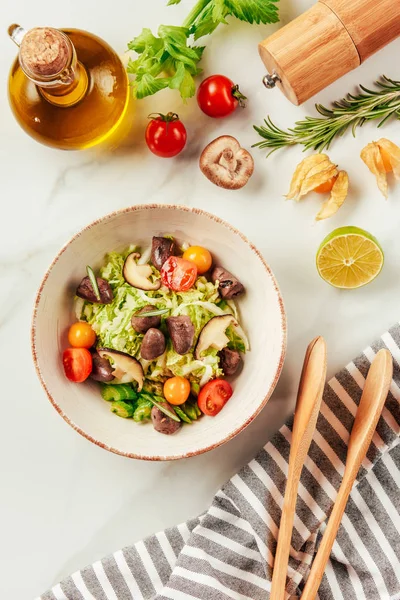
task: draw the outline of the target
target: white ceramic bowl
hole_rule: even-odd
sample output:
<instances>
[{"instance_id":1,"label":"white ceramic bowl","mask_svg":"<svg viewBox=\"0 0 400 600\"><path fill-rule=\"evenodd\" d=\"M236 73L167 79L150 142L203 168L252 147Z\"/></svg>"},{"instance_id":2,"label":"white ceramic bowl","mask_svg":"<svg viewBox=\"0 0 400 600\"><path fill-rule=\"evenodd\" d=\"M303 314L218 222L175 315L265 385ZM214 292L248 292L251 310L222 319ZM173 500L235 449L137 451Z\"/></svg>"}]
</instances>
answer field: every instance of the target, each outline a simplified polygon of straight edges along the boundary
<instances>
[{"instance_id":1,"label":"white ceramic bowl","mask_svg":"<svg viewBox=\"0 0 400 600\"><path fill-rule=\"evenodd\" d=\"M220 219L204 211L178 206L156 205L138 205L111 214L87 226L62 248L44 277L36 299L32 329L32 349L37 372L50 401L63 418L77 431L91 441L105 449L128 457L152 460L170 460L196 455L214 448L231 439L242 430L257 416L272 394L282 369L286 347L286 319L282 300L275 278L260 253L239 231ZM132 243L147 247L153 235L167 234L206 247L211 251L216 262L231 270L245 285L247 292L238 302L241 315L241 322L249 337L251 350L244 358L244 369L234 382L234 395L217 417L204 417L190 426L184 426L176 435L168 436L157 433L150 424L144 425L120 418L110 412L109 404L102 400L96 383L73 384L64 375L61 358L63 350L68 346L67 331L74 319L73 308L74 291L88 264L96 269L100 267L107 252L122 249Z\"/></svg>"}]
</instances>

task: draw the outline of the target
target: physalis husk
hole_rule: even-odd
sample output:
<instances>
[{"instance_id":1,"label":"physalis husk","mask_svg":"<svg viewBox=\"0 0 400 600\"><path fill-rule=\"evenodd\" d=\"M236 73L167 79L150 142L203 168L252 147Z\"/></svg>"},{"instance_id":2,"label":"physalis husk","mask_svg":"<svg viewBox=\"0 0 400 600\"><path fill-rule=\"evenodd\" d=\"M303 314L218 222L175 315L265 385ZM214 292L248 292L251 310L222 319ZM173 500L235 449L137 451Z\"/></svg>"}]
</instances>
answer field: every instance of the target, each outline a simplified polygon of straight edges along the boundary
<instances>
[{"instance_id":1,"label":"physalis husk","mask_svg":"<svg viewBox=\"0 0 400 600\"><path fill-rule=\"evenodd\" d=\"M396 179L400 179L400 148L388 139L383 138L375 142L369 143L361 152L361 158L375 176L379 188L386 199L388 196L387 172L393 172Z\"/></svg>"},{"instance_id":2,"label":"physalis husk","mask_svg":"<svg viewBox=\"0 0 400 600\"><path fill-rule=\"evenodd\" d=\"M349 181L347 173L344 170L339 172L337 166L333 164L326 154L315 154L306 158L300 163L296 169L292 179L289 192L286 197L288 199L294 199L298 201L311 191L323 188L324 184L328 184L326 188L330 189L329 183L333 182L330 199L324 204L317 216L316 220L326 219L335 214L343 203L347 196Z\"/></svg>"},{"instance_id":3,"label":"physalis husk","mask_svg":"<svg viewBox=\"0 0 400 600\"><path fill-rule=\"evenodd\" d=\"M323 154L315 154L305 158L296 169L292 179L289 192L286 197L288 199L294 199L298 201L311 190L332 178L337 172L336 166L332 163L327 155Z\"/></svg>"},{"instance_id":4,"label":"physalis husk","mask_svg":"<svg viewBox=\"0 0 400 600\"><path fill-rule=\"evenodd\" d=\"M329 218L337 212L344 202L348 194L349 180L347 172L342 170L340 171L332 188L331 195L328 201L326 201L317 215L316 220L318 221Z\"/></svg>"}]
</instances>

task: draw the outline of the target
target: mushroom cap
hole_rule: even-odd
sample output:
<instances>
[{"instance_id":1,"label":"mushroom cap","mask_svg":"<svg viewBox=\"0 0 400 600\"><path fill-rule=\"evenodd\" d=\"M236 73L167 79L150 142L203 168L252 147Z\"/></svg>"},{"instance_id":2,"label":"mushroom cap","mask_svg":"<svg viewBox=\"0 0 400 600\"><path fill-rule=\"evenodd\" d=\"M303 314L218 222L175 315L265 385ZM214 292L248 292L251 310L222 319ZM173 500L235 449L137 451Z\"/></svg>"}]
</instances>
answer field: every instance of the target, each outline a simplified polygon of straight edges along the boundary
<instances>
[{"instance_id":1,"label":"mushroom cap","mask_svg":"<svg viewBox=\"0 0 400 600\"><path fill-rule=\"evenodd\" d=\"M211 347L220 351L228 345L229 339L225 332L230 325L237 326L238 324L236 320L232 314L226 314L211 318L201 331L195 349L195 357L198 361L202 359L202 353Z\"/></svg>"},{"instance_id":2,"label":"mushroom cap","mask_svg":"<svg viewBox=\"0 0 400 600\"><path fill-rule=\"evenodd\" d=\"M147 264L141 265L137 264L136 260L140 258L140 254L133 252L126 257L123 268L123 276L126 282L133 287L147 291L157 290L161 287L161 282L158 278L153 284L149 279L153 272L151 266Z\"/></svg>"},{"instance_id":3,"label":"mushroom cap","mask_svg":"<svg viewBox=\"0 0 400 600\"><path fill-rule=\"evenodd\" d=\"M97 351L101 358L112 359L114 364L113 376L122 383L127 383L132 381L136 381L138 385L138 391L142 391L144 380L144 374L142 366L139 361L130 355L121 351L108 348L97 348Z\"/></svg>"},{"instance_id":4,"label":"mushroom cap","mask_svg":"<svg viewBox=\"0 0 400 600\"><path fill-rule=\"evenodd\" d=\"M248 151L241 147L237 139L231 136L224 135L217 138L208 144L200 156L200 169L210 181L220 187L233 190L242 188L246 184L253 173L254 169L254 162L252 156Z\"/></svg>"}]
</instances>

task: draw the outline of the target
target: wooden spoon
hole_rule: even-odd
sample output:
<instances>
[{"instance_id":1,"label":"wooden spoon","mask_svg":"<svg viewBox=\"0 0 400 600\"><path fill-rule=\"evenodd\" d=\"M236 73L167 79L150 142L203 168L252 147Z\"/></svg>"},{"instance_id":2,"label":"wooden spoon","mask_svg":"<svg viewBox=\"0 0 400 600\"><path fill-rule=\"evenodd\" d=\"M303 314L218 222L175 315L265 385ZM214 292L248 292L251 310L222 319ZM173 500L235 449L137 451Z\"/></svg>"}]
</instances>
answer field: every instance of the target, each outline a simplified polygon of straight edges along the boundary
<instances>
[{"instance_id":1,"label":"wooden spoon","mask_svg":"<svg viewBox=\"0 0 400 600\"><path fill-rule=\"evenodd\" d=\"M289 556L296 504L298 489L302 468L310 446L319 413L326 377L326 345L323 337L318 337L309 344L305 357L299 388L295 412L289 461L288 476L282 512L273 572L270 600L283 600L285 596L285 590Z\"/></svg>"},{"instance_id":2,"label":"wooden spoon","mask_svg":"<svg viewBox=\"0 0 400 600\"><path fill-rule=\"evenodd\" d=\"M329 520L300 600L314 600L318 591L345 508L354 482L360 467L369 447L384 405L391 383L393 372L393 364L391 355L388 350L382 349L377 354L370 368L356 415L348 445L347 457L344 476Z\"/></svg>"}]
</instances>

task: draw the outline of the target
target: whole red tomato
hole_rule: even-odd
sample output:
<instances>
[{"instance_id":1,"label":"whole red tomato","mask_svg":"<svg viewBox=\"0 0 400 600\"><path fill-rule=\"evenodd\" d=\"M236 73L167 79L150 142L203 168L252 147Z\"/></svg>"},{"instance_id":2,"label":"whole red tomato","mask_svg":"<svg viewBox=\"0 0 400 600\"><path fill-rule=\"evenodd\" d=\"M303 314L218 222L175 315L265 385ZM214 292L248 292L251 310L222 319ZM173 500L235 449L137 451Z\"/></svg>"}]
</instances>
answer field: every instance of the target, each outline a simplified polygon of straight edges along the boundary
<instances>
[{"instance_id":1,"label":"whole red tomato","mask_svg":"<svg viewBox=\"0 0 400 600\"><path fill-rule=\"evenodd\" d=\"M146 142L150 150L157 156L167 158L172 157L180 153L185 146L187 138L186 130L178 115L170 112L166 115L161 114L149 115L150 120L147 126L145 136Z\"/></svg>"},{"instance_id":2,"label":"whole red tomato","mask_svg":"<svg viewBox=\"0 0 400 600\"><path fill-rule=\"evenodd\" d=\"M238 105L244 107L246 98L239 90L239 86L234 84L232 80L222 75L212 75L204 80L200 85L198 89L197 96L198 105L203 112L209 116L215 118L220 118L225 117L234 112Z\"/></svg>"}]
</instances>

